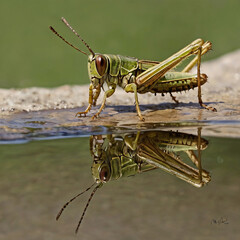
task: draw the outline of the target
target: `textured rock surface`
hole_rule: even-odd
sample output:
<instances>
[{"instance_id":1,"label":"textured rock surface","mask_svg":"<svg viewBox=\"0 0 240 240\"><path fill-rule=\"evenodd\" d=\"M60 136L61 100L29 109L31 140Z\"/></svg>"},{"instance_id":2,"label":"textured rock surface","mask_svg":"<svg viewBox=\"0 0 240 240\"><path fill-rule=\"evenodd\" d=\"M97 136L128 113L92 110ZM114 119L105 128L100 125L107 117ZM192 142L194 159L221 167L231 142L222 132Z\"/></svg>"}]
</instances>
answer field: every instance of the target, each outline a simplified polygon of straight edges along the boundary
<instances>
[{"instance_id":1,"label":"textured rock surface","mask_svg":"<svg viewBox=\"0 0 240 240\"><path fill-rule=\"evenodd\" d=\"M17 89L0 89L0 109L2 114L17 111L32 111L52 109L72 108L86 106L88 99L88 85L82 86L67 86L67 85L52 89L39 88ZM208 82L202 87L203 100L209 102L215 102L216 107L221 102L225 102L225 104L239 104L240 102L239 98L240 94L240 50L223 56L218 59L203 63L201 70L203 73L207 73L208 77ZM133 94L129 93L125 93L122 89L118 89L114 95L108 99L107 104L110 105L133 105L134 99ZM139 95L141 105L150 104L172 102L171 98L168 95L163 97L159 95L155 97L154 95L149 93L150 94ZM190 90L189 92L180 94L175 94L179 100L187 103L190 102L197 102L197 90ZM171 107L167 105L166 108ZM172 107L173 109L174 107L174 103Z\"/></svg>"}]
</instances>

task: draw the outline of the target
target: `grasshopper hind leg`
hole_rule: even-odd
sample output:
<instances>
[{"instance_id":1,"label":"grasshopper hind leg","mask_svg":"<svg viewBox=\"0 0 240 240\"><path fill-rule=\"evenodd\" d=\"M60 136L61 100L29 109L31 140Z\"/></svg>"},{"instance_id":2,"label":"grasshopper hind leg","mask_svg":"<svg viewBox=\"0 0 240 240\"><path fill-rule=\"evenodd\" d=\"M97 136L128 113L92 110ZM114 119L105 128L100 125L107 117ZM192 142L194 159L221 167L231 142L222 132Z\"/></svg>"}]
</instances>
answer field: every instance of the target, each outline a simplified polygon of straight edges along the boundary
<instances>
[{"instance_id":1,"label":"grasshopper hind leg","mask_svg":"<svg viewBox=\"0 0 240 240\"><path fill-rule=\"evenodd\" d=\"M197 71L198 85L198 99L200 106L208 110L214 111L215 112L217 111L216 108L210 107L212 106L206 106L208 105L204 104L202 100L201 87L200 80L201 82L200 75L200 70L201 60L201 56L202 48L199 48L197 57L198 57L197 67Z\"/></svg>"},{"instance_id":2,"label":"grasshopper hind leg","mask_svg":"<svg viewBox=\"0 0 240 240\"><path fill-rule=\"evenodd\" d=\"M217 111L216 108L214 108L203 103L202 98L201 90L201 86L200 81L201 81L200 76L200 70L201 60L201 56L208 52L210 50L211 50L212 45L211 42L207 41L200 47L197 53L197 56L184 68L182 72L189 72L197 63L197 69L198 87L198 99L200 106L208 110L214 111L215 112Z\"/></svg>"}]
</instances>

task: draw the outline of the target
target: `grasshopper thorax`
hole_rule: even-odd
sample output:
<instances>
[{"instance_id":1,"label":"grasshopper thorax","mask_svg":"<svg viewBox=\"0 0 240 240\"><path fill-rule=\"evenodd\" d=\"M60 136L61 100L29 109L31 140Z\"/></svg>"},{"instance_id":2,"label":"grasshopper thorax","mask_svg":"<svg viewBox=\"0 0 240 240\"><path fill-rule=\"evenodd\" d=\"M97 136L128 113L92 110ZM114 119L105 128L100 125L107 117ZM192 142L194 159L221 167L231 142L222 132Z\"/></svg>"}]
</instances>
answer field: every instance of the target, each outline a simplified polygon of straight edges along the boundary
<instances>
[{"instance_id":1,"label":"grasshopper thorax","mask_svg":"<svg viewBox=\"0 0 240 240\"><path fill-rule=\"evenodd\" d=\"M96 54L93 56L94 55L89 55L88 60L88 68L89 76L94 87L95 86L102 83L100 81L107 72L108 66L108 61L106 57L102 54Z\"/></svg>"}]
</instances>

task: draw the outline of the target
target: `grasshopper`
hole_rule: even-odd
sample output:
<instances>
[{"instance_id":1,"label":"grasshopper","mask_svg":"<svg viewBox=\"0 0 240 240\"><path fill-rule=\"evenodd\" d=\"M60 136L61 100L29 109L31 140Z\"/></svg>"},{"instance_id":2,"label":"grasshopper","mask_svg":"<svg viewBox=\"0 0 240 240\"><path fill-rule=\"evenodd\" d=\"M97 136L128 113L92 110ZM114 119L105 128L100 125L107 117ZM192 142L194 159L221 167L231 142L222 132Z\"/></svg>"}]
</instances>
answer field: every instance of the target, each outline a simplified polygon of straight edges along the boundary
<instances>
[{"instance_id":1,"label":"grasshopper","mask_svg":"<svg viewBox=\"0 0 240 240\"><path fill-rule=\"evenodd\" d=\"M140 120L145 121L140 110L138 98L138 93L143 94L149 92L154 94L159 93L163 94L169 93L174 101L178 103L177 98L171 94L174 92L180 92L198 87L198 101L200 106L209 110L216 111L215 108L205 105L202 100L201 91L201 85L207 82L207 75L200 73L201 56L210 50L212 45L209 41L204 42L202 39L197 39L182 49L165 60L160 62L159 61L139 60L136 58L118 55L95 53L81 37L69 24L63 17L62 20L66 25L85 45L88 49L90 53L88 57L88 69L89 77L91 82L89 88L89 104L85 111L76 113L77 117L85 116L91 110L92 106L95 106L100 93L105 82L107 86L107 90L104 91L104 95L102 103L97 113L93 115L92 119L97 118L105 106L106 99L113 95L117 86L119 86L127 92L133 92L135 97L136 111ZM172 71L176 66L191 55L196 55L194 59L180 72ZM51 25L49 29L70 46L84 54L88 55L87 53L75 47L58 34L58 33ZM197 74L188 73L197 63Z\"/></svg>"},{"instance_id":2,"label":"grasshopper","mask_svg":"<svg viewBox=\"0 0 240 240\"><path fill-rule=\"evenodd\" d=\"M71 202L84 193L92 188L96 183L96 185L91 194L79 221L75 232L77 233L89 204L95 193L105 183L114 180L135 175L144 172L160 168L161 169L187 182L196 187L202 187L211 180L209 173L201 167L201 156L200 152L208 147L208 141L200 137L201 133L199 129L198 136L179 132L165 131L139 132L135 134L106 135L90 136L90 152L93 158L93 163L91 169L94 180L94 184L89 187L84 191L75 196L62 207L58 214L56 219L58 220L64 210ZM192 167L183 162L178 153L185 152L190 159L197 168ZM197 149L198 155L194 154Z\"/></svg>"}]
</instances>

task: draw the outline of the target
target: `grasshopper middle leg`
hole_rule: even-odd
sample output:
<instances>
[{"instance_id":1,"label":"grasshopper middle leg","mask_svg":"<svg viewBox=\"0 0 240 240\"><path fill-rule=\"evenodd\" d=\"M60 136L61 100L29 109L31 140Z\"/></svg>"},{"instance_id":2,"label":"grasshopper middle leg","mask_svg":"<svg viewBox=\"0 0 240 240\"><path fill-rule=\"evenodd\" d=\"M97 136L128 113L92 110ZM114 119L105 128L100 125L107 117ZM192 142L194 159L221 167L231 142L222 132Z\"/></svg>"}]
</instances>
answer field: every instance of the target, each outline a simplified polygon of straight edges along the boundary
<instances>
[{"instance_id":1,"label":"grasshopper middle leg","mask_svg":"<svg viewBox=\"0 0 240 240\"><path fill-rule=\"evenodd\" d=\"M137 113L139 117L140 120L143 121L145 120L142 116L139 105L138 97L137 92L137 85L134 83L129 83L131 84L127 84L124 89L127 92L134 92L135 98L135 102Z\"/></svg>"},{"instance_id":2,"label":"grasshopper middle leg","mask_svg":"<svg viewBox=\"0 0 240 240\"><path fill-rule=\"evenodd\" d=\"M175 95L174 97L170 91L170 95L173 101L177 104L179 104L179 102L176 98Z\"/></svg>"}]
</instances>

